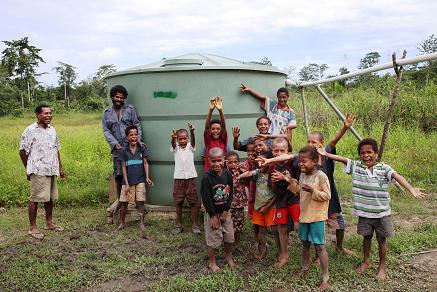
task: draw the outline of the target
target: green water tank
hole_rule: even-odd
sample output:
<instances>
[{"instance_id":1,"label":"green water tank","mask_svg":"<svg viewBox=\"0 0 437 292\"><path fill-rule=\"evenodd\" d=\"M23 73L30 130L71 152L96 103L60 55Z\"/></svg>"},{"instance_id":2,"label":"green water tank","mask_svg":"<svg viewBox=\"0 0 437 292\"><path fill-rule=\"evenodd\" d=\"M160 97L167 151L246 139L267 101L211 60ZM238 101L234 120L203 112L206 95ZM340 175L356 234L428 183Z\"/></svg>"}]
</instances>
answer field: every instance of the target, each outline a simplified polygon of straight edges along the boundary
<instances>
[{"instance_id":1,"label":"green water tank","mask_svg":"<svg viewBox=\"0 0 437 292\"><path fill-rule=\"evenodd\" d=\"M257 133L255 122L258 117L264 114L260 107L259 101L248 95L241 94L239 88L241 82L271 97L276 98L276 89L284 86L286 76L285 72L275 67L240 61L214 55L193 53L171 58L165 58L158 62L113 73L107 77L108 89L117 84L125 85L129 94L127 101L135 106L143 128L143 138L150 150L149 160L151 172L151 176L155 183L154 187L148 189L147 200L149 204L168 206L173 205L173 182L174 160L173 155L170 151L170 137L172 129L188 128L187 123L190 122L196 126L196 149L195 162L198 175L197 184L199 193L200 189L200 182L203 172L203 136L204 124L208 109L210 98L214 96L222 96L229 139L229 148L233 149L231 127L238 126L241 130L240 140ZM242 158L246 157L246 153L240 153ZM213 118L218 117L216 109Z\"/></svg>"}]
</instances>

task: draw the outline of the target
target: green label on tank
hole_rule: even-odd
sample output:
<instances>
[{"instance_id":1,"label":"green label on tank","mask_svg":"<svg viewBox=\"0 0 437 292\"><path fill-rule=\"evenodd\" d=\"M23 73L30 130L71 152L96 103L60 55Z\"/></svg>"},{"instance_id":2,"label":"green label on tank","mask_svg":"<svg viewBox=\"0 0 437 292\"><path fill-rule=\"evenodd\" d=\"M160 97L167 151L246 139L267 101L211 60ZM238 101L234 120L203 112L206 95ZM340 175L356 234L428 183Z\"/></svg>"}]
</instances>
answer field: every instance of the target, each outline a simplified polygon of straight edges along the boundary
<instances>
[{"instance_id":1,"label":"green label on tank","mask_svg":"<svg viewBox=\"0 0 437 292\"><path fill-rule=\"evenodd\" d=\"M177 97L177 92L169 91L154 91L154 93L153 93L155 98L171 98L173 99Z\"/></svg>"}]
</instances>

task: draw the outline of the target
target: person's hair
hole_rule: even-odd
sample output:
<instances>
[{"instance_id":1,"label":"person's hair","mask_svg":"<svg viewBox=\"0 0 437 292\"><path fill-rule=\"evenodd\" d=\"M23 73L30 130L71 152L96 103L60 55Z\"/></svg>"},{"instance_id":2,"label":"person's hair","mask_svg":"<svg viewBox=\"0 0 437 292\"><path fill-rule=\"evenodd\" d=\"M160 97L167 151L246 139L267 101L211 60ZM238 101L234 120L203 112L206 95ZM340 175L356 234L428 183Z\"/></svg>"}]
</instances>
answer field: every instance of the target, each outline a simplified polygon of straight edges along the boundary
<instances>
[{"instance_id":1,"label":"person's hair","mask_svg":"<svg viewBox=\"0 0 437 292\"><path fill-rule=\"evenodd\" d=\"M260 141L264 143L265 145L266 143L267 142L263 139L259 138L254 138L253 140L253 144L254 144L258 141Z\"/></svg>"},{"instance_id":2,"label":"person's hair","mask_svg":"<svg viewBox=\"0 0 437 292\"><path fill-rule=\"evenodd\" d=\"M125 135L128 136L130 131L134 129L137 131L138 134L138 130L137 126L133 125L130 125L126 127L125 131Z\"/></svg>"},{"instance_id":3,"label":"person's hair","mask_svg":"<svg viewBox=\"0 0 437 292\"><path fill-rule=\"evenodd\" d=\"M250 145L255 146L254 141L253 139L252 141L246 144L246 148Z\"/></svg>"},{"instance_id":4,"label":"person's hair","mask_svg":"<svg viewBox=\"0 0 437 292\"><path fill-rule=\"evenodd\" d=\"M284 144L288 147L286 148L289 148L289 143L285 138L281 137L278 137L274 139L272 144L272 148L276 146L274 145L280 144Z\"/></svg>"},{"instance_id":5,"label":"person's hair","mask_svg":"<svg viewBox=\"0 0 437 292\"><path fill-rule=\"evenodd\" d=\"M222 149L218 147L215 147L211 148L208 152L208 157L210 157L214 155L217 155L224 156L224 153Z\"/></svg>"},{"instance_id":6,"label":"person's hair","mask_svg":"<svg viewBox=\"0 0 437 292\"><path fill-rule=\"evenodd\" d=\"M279 88L277 91L277 95L281 94L279 93L285 93L288 97L289 95L289 90L287 88L283 87Z\"/></svg>"},{"instance_id":7,"label":"person's hair","mask_svg":"<svg viewBox=\"0 0 437 292\"><path fill-rule=\"evenodd\" d=\"M366 138L362 140L361 140L359 144L358 143L357 151L358 149L358 154L360 154L360 149L361 151L362 146L367 145L371 145L375 153L378 153L378 145L376 140L372 138Z\"/></svg>"},{"instance_id":8,"label":"person's hair","mask_svg":"<svg viewBox=\"0 0 437 292\"><path fill-rule=\"evenodd\" d=\"M269 125L271 124L271 121L269 117L266 116L263 116L259 117L256 121L256 126L258 126L259 122L264 119L267 120Z\"/></svg>"},{"instance_id":9,"label":"person's hair","mask_svg":"<svg viewBox=\"0 0 437 292\"><path fill-rule=\"evenodd\" d=\"M219 124L221 127L222 124L220 120L218 119L212 119L210 122L210 128L211 128L213 124Z\"/></svg>"},{"instance_id":10,"label":"person's hair","mask_svg":"<svg viewBox=\"0 0 437 292\"><path fill-rule=\"evenodd\" d=\"M239 156L237 152L233 151L230 151L226 153L225 157L226 161L228 158L233 156L237 158L238 162L239 160Z\"/></svg>"},{"instance_id":11,"label":"person's hair","mask_svg":"<svg viewBox=\"0 0 437 292\"><path fill-rule=\"evenodd\" d=\"M46 104L40 104L38 105L37 105L35 109L35 113L38 114L42 113L44 107L45 108L50 108L50 106Z\"/></svg>"},{"instance_id":12,"label":"person's hair","mask_svg":"<svg viewBox=\"0 0 437 292\"><path fill-rule=\"evenodd\" d=\"M269 159L273 157L272 152L270 151L265 151L259 154L259 156L261 156L267 159Z\"/></svg>"},{"instance_id":13,"label":"person's hair","mask_svg":"<svg viewBox=\"0 0 437 292\"><path fill-rule=\"evenodd\" d=\"M112 87L110 91L110 96L111 98L115 96L118 92L119 93L123 94L125 100L128 96L128 93L126 89L123 85L116 85Z\"/></svg>"},{"instance_id":14,"label":"person's hair","mask_svg":"<svg viewBox=\"0 0 437 292\"><path fill-rule=\"evenodd\" d=\"M299 155L302 154L309 154L310 158L314 161L319 159L319 155L317 151L316 147L307 145L308 146L305 146L299 150Z\"/></svg>"},{"instance_id":15,"label":"person's hair","mask_svg":"<svg viewBox=\"0 0 437 292\"><path fill-rule=\"evenodd\" d=\"M179 136L179 134L183 134L184 132L188 137L188 131L186 129L180 128L182 129L178 129L176 132L176 135Z\"/></svg>"},{"instance_id":16,"label":"person's hair","mask_svg":"<svg viewBox=\"0 0 437 292\"><path fill-rule=\"evenodd\" d=\"M324 140L324 135L320 132L318 131L314 131L309 134L311 135L318 135L321 142L325 141Z\"/></svg>"}]
</instances>

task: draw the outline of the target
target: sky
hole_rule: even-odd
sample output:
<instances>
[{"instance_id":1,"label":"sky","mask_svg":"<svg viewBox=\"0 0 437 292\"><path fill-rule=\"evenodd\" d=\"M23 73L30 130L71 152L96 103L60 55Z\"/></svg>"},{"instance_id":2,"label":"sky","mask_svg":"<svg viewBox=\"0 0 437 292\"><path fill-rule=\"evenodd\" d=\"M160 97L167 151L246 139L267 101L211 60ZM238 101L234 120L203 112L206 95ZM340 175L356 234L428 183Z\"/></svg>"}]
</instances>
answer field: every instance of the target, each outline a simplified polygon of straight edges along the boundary
<instances>
[{"instance_id":1,"label":"sky","mask_svg":"<svg viewBox=\"0 0 437 292\"><path fill-rule=\"evenodd\" d=\"M337 74L340 67L346 67L353 72L367 52L377 51L381 53L381 63L390 62L392 52L400 54L405 48L409 57L418 55L417 45L432 34L437 34L437 1L433 0L393 0L365 1L336 0L326 1L316 0L296 1L292 0L248 1L237 0L209 1L183 0L179 1L155 0L96 1L88 0L62 1L48 1L1 0L0 40L13 40L28 36L30 44L42 49L40 53L46 63L40 65L36 72L47 73L38 78L43 84L52 85L57 84L57 76L53 68L60 61L75 66L81 80L88 78L103 64L113 64L120 70L154 62L162 59L195 52L214 54L242 61L259 61L266 56L274 66L284 69L294 66L296 74L300 68L310 63L328 64L328 74ZM6 47L0 42L0 52Z\"/></svg>"}]
</instances>

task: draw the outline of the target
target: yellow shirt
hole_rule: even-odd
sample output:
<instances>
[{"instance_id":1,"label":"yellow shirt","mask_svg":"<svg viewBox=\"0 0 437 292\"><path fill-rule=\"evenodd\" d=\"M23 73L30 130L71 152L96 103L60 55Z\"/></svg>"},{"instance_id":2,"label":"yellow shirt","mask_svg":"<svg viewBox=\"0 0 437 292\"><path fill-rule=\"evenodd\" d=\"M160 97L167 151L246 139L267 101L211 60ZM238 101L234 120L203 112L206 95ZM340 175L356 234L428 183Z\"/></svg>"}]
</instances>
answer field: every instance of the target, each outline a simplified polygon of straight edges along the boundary
<instances>
[{"instance_id":1,"label":"yellow shirt","mask_svg":"<svg viewBox=\"0 0 437 292\"><path fill-rule=\"evenodd\" d=\"M300 213L299 222L304 223L310 223L320 221L324 221L328 219L328 211L330 196L331 198L330 186L328 178L321 170L317 170L314 174L310 175L303 173L301 173L299 181L300 189ZM311 185L314 189L312 193L303 190L303 184Z\"/></svg>"}]
</instances>

